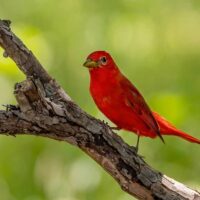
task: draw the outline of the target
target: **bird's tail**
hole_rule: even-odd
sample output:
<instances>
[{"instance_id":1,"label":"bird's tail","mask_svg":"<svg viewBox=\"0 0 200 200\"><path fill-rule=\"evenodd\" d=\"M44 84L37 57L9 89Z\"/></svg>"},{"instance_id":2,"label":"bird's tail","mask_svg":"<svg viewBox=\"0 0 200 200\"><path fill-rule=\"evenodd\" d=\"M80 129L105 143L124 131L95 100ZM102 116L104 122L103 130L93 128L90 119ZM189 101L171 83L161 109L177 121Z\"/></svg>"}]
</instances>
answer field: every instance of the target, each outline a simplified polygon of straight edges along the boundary
<instances>
[{"instance_id":1,"label":"bird's tail","mask_svg":"<svg viewBox=\"0 0 200 200\"><path fill-rule=\"evenodd\" d=\"M153 112L153 115L157 122L160 128L160 131L161 135L174 135L182 138L186 140L191 142L200 144L200 140L191 136L188 134L177 129L170 123L164 118L155 112Z\"/></svg>"}]
</instances>

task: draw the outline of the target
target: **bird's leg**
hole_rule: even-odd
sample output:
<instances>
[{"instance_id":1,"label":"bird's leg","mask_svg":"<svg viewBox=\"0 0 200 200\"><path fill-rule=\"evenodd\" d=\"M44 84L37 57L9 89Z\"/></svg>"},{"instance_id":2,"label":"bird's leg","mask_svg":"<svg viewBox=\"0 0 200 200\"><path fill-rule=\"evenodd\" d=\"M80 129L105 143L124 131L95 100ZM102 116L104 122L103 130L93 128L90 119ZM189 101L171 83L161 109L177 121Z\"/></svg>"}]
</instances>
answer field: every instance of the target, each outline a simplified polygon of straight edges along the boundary
<instances>
[{"instance_id":1,"label":"bird's leg","mask_svg":"<svg viewBox=\"0 0 200 200\"><path fill-rule=\"evenodd\" d=\"M119 127L109 127L113 130L121 130L121 128Z\"/></svg>"},{"instance_id":2,"label":"bird's leg","mask_svg":"<svg viewBox=\"0 0 200 200\"><path fill-rule=\"evenodd\" d=\"M138 153L139 147L140 136L141 135L137 134L137 138L136 149L137 154Z\"/></svg>"}]
</instances>

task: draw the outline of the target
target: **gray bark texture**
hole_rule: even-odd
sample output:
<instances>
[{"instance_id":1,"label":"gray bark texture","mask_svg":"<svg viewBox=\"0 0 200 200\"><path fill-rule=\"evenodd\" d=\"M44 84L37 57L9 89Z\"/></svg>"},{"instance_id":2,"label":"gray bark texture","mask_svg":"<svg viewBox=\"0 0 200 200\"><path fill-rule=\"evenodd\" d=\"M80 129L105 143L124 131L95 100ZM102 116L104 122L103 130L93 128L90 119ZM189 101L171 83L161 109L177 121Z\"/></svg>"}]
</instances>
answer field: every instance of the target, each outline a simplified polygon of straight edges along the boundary
<instances>
[{"instance_id":1,"label":"gray bark texture","mask_svg":"<svg viewBox=\"0 0 200 200\"><path fill-rule=\"evenodd\" d=\"M0 134L9 135L16 135L21 134L41 136L67 142L79 148L87 154L93 159L118 182L122 190L139 199L176 200L200 200L200 193L172 179L153 169L137 154L135 148L130 146L123 141L118 135L114 133L110 127L103 122L91 116L82 110L71 99L49 74L45 70L33 54L10 29L10 21L6 20L0 20L0 45L4 50L4 57L9 57L15 62L18 67L26 76L26 80L15 85L14 94L18 103L16 106L8 105L6 110L0 111Z\"/></svg>"}]
</instances>

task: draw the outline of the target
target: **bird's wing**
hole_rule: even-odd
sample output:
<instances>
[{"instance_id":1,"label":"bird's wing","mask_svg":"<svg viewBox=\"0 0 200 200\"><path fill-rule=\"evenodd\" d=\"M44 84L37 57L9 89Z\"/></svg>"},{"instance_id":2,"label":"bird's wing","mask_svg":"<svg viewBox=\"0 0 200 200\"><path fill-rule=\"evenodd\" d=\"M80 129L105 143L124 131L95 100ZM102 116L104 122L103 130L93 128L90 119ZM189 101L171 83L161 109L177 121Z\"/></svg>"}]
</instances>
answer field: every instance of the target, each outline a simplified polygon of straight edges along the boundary
<instances>
[{"instance_id":1,"label":"bird's wing","mask_svg":"<svg viewBox=\"0 0 200 200\"><path fill-rule=\"evenodd\" d=\"M161 135L159 129L159 127L149 107L145 101L145 100L143 97L134 85L125 77L124 76L120 82L121 85L125 95L126 105L130 106L135 114L141 119L143 123L147 125L147 127L148 127L154 130L156 134L160 137L160 138L164 143L164 140Z\"/></svg>"}]
</instances>

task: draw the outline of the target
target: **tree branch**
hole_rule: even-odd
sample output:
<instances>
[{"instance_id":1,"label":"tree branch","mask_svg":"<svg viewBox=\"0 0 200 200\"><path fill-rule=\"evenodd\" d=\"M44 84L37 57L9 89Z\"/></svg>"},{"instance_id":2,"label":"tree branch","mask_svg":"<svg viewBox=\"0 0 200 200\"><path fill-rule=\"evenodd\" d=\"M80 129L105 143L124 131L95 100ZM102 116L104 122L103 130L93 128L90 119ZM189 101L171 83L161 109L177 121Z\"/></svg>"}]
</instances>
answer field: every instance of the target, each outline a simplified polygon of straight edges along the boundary
<instances>
[{"instance_id":1,"label":"tree branch","mask_svg":"<svg viewBox=\"0 0 200 200\"><path fill-rule=\"evenodd\" d=\"M0 134L10 135L25 134L47 137L57 140L65 141L76 146L85 152L107 171L119 184L123 190L139 199L161 199L170 200L174 199L178 200L186 199L195 200L200 199L200 193L191 189L153 169L136 153L135 148L128 145L105 124L86 113L77 106L57 83L44 69L32 53L10 29L10 21L0 20L0 45L5 51L4 56L13 59L21 71L26 75L27 79L20 83L16 84L14 93L18 103L18 106L8 106L6 111L0 111Z\"/></svg>"}]
</instances>

